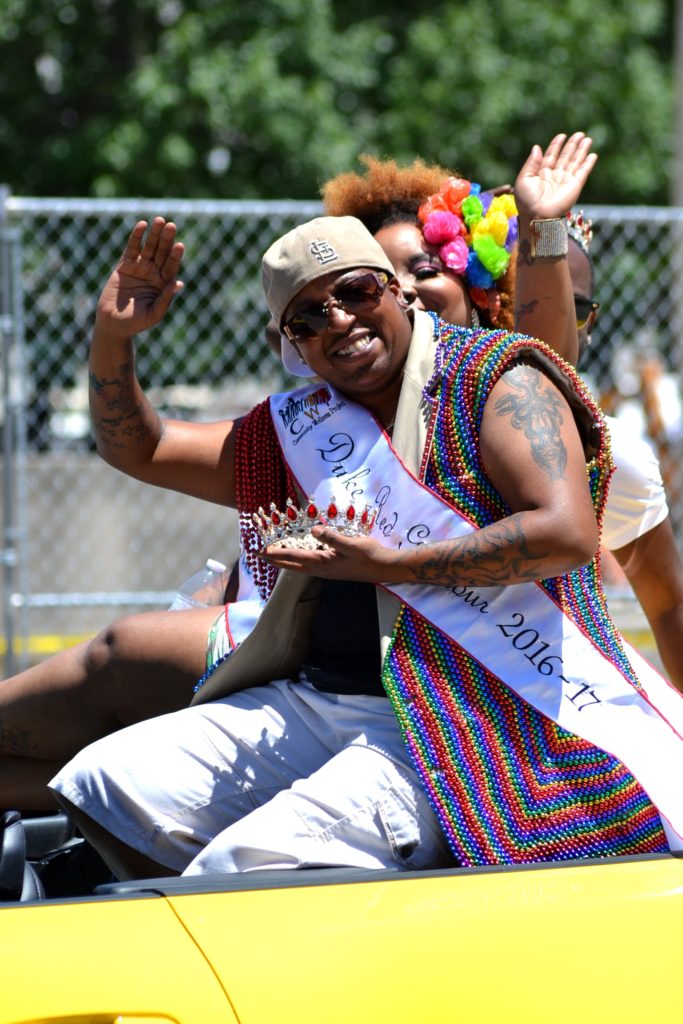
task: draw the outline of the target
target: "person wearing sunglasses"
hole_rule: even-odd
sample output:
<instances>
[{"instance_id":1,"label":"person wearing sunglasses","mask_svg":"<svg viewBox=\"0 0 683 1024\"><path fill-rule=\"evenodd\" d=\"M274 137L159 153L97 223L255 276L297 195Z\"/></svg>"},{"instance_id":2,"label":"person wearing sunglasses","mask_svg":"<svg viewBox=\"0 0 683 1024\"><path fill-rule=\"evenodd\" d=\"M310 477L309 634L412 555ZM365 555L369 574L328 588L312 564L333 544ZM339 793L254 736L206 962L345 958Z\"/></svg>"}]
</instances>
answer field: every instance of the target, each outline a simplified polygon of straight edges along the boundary
<instances>
[{"instance_id":1,"label":"person wearing sunglasses","mask_svg":"<svg viewBox=\"0 0 683 1024\"><path fill-rule=\"evenodd\" d=\"M245 563L266 602L261 618L235 651L202 680L191 707L114 733L80 752L51 782L52 791L119 878L332 865L409 870L442 865L526 862L666 850L683 842L682 796L670 779L681 776L683 741L670 728L683 703L647 665L631 665L610 622L595 560L604 490L611 466L600 412L578 377L544 345L522 334L452 325L427 310L408 309L395 271L382 247L355 217L320 217L275 240L263 257L262 282L273 321L316 380L260 404L238 424L162 424L136 384L132 358L134 335L163 317L176 290L182 249L172 223L137 224L120 265L101 295L91 357L94 426L100 451L117 467L145 480L239 507ZM564 218L537 233L535 259L556 259L567 227Z\"/></svg>"},{"instance_id":2,"label":"person wearing sunglasses","mask_svg":"<svg viewBox=\"0 0 683 1024\"><path fill-rule=\"evenodd\" d=\"M607 416L615 470L610 484L603 522L602 544L622 568L647 619L666 673L678 690L683 691L683 564L672 526L658 458L651 444L618 417ZM578 213L570 218L568 264L574 291L580 351L579 361L591 342L591 334L600 306L593 298L594 274L589 248L592 240L592 222Z\"/></svg>"},{"instance_id":3,"label":"person wearing sunglasses","mask_svg":"<svg viewBox=\"0 0 683 1024\"><path fill-rule=\"evenodd\" d=\"M311 340L327 329L334 310L338 309L341 313L363 313L379 305L390 276L384 271L364 271L360 270L346 276L336 285L331 299L321 305L315 305L300 311L283 325L282 329L290 342L295 343Z\"/></svg>"},{"instance_id":4,"label":"person wearing sunglasses","mask_svg":"<svg viewBox=\"0 0 683 1024\"><path fill-rule=\"evenodd\" d=\"M0 691L0 805L34 811L51 808L52 799L45 785L62 763L91 741L123 726L188 705L197 677L231 650L239 638L243 601L220 610L196 609L180 612L152 611L118 618L91 639L5 680ZM562 256L536 259L514 257L518 228L511 195L486 212L479 229L507 225L504 253L494 248L490 271L473 261L469 280L441 263L437 248L426 246L416 217L420 204L439 191L448 175L444 169L421 166L398 173L380 169L376 182L390 194L393 213L410 207L409 253L405 261L399 244L389 248L393 228L388 225L381 238L398 277L406 306L433 310L448 322L470 327L476 317L483 324L512 328L514 318L515 267L521 328L544 338L544 322L550 322L554 342L562 332L555 310L567 308L566 260ZM590 153L590 141L582 132L570 136L558 135L545 150L535 146L515 182L518 201L523 210L521 237L527 239L531 217L552 217L576 199L596 158ZM278 348L292 374L311 373L305 359L306 341L297 342L296 333L306 334L316 311L303 311L299 326L289 325L294 341L272 324L267 331L268 343ZM383 272L368 267L371 276L356 294L345 286L340 302L348 308L373 297L376 288L385 287ZM359 618L374 614L372 600L367 599ZM484 203L510 189L504 188L485 193ZM75 700L81 710L77 717L70 710ZM145 429L135 435L142 444ZM176 426L164 428L173 435ZM340 309L332 318L344 317Z\"/></svg>"}]
</instances>

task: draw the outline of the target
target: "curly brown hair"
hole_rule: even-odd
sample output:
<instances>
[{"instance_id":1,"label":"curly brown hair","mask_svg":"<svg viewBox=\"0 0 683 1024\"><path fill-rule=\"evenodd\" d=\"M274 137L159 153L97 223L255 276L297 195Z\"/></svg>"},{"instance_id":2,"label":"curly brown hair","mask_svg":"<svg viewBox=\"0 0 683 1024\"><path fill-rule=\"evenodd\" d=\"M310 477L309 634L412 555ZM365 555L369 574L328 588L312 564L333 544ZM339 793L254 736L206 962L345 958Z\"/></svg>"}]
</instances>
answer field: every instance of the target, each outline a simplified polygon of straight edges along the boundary
<instances>
[{"instance_id":1,"label":"curly brown hair","mask_svg":"<svg viewBox=\"0 0 683 1024\"><path fill-rule=\"evenodd\" d=\"M358 160L366 169L364 173L348 172L342 173L326 182L321 189L326 214L332 216L353 216L360 220L372 234L389 225L397 223L412 223L421 227L417 214L420 205L431 195L438 191L449 176L461 177L460 173L416 159L408 166L401 166L393 159L382 160L364 153ZM512 330L514 323L514 261L511 260L507 271L495 284L500 298L500 308L493 318L487 316L487 311L480 310L481 320L487 325Z\"/></svg>"},{"instance_id":2,"label":"curly brown hair","mask_svg":"<svg viewBox=\"0 0 683 1024\"><path fill-rule=\"evenodd\" d=\"M417 158L411 165L402 167L394 160L382 161L365 153L358 160L367 168L364 174L351 172L343 173L325 183L321 191L326 213L332 216L348 215L358 217L373 234L388 224L407 221L418 223L417 213L420 205L430 195L437 192L451 172L437 165L428 165Z\"/></svg>"}]
</instances>

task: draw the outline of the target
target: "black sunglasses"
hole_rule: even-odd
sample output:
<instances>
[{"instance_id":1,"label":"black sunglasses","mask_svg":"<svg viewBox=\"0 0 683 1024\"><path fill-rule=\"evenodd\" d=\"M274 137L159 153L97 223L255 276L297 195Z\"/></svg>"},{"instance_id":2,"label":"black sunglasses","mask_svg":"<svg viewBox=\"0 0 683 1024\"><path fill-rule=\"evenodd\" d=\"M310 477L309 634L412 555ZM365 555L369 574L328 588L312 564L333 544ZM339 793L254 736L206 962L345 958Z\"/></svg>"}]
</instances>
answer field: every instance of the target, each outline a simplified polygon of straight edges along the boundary
<instances>
[{"instance_id":1,"label":"black sunglasses","mask_svg":"<svg viewBox=\"0 0 683 1024\"><path fill-rule=\"evenodd\" d=\"M335 290L332 297L324 304L311 307L293 316L281 329L290 341L307 341L321 334L329 325L329 313L332 308L338 308L350 314L359 313L377 306L381 300L389 280L388 275L381 272L368 272L345 279Z\"/></svg>"},{"instance_id":2,"label":"black sunglasses","mask_svg":"<svg viewBox=\"0 0 683 1024\"><path fill-rule=\"evenodd\" d=\"M575 307L576 311L576 322L578 330L583 328L592 313L597 313L600 307L600 304L589 299L578 296L574 296Z\"/></svg>"}]
</instances>

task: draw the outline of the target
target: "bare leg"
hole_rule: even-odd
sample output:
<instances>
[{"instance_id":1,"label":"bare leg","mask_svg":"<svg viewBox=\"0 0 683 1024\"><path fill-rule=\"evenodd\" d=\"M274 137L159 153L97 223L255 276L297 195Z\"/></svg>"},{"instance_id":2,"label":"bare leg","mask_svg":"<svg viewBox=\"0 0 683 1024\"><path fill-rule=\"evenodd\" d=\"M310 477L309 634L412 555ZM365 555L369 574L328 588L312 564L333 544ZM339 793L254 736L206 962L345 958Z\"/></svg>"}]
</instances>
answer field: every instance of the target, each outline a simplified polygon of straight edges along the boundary
<instances>
[{"instance_id":1,"label":"bare leg","mask_svg":"<svg viewBox=\"0 0 683 1024\"><path fill-rule=\"evenodd\" d=\"M204 671L208 631L221 610L215 607L172 612L150 612L119 619L88 642L78 645L0 683L0 807L24 810L55 810L54 799L44 786L59 768L89 743L121 727L189 705L194 684Z\"/></svg>"}]
</instances>

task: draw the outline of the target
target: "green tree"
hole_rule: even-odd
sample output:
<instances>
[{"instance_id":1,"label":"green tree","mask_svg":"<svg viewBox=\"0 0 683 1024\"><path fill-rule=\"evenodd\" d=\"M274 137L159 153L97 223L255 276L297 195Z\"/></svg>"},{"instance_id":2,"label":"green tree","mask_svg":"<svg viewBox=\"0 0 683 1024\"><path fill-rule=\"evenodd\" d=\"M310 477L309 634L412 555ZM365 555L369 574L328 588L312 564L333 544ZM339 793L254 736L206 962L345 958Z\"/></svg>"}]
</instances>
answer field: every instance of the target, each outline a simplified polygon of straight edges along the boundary
<instances>
[{"instance_id":1,"label":"green tree","mask_svg":"<svg viewBox=\"0 0 683 1024\"><path fill-rule=\"evenodd\" d=\"M458 169L488 184L509 180L533 141L545 142L559 129L590 131L601 159L588 187L588 200L621 203L667 201L671 166L673 90L670 46L672 5L662 0L626 5L620 0L573 0L571 5L549 5L546 0L435 0L428 6L352 0L261 0L257 5L229 0L5 0L0 7L0 143L4 156L3 178L18 194L146 196L312 198L327 177L352 166L361 151L411 160L416 154Z\"/></svg>"},{"instance_id":2,"label":"green tree","mask_svg":"<svg viewBox=\"0 0 683 1024\"><path fill-rule=\"evenodd\" d=\"M616 0L572 0L572 4L552 5L543 0L471 0L466 4L451 4L413 21L402 48L390 66L386 92L388 103L380 119L381 145L399 155L434 152L441 162L492 184L507 181L534 142L546 142L559 130L583 130L592 136L600 159L588 189L591 201L611 203L668 202L673 145L673 85L670 46L672 14L670 5L654 0L627 6Z\"/></svg>"}]
</instances>

